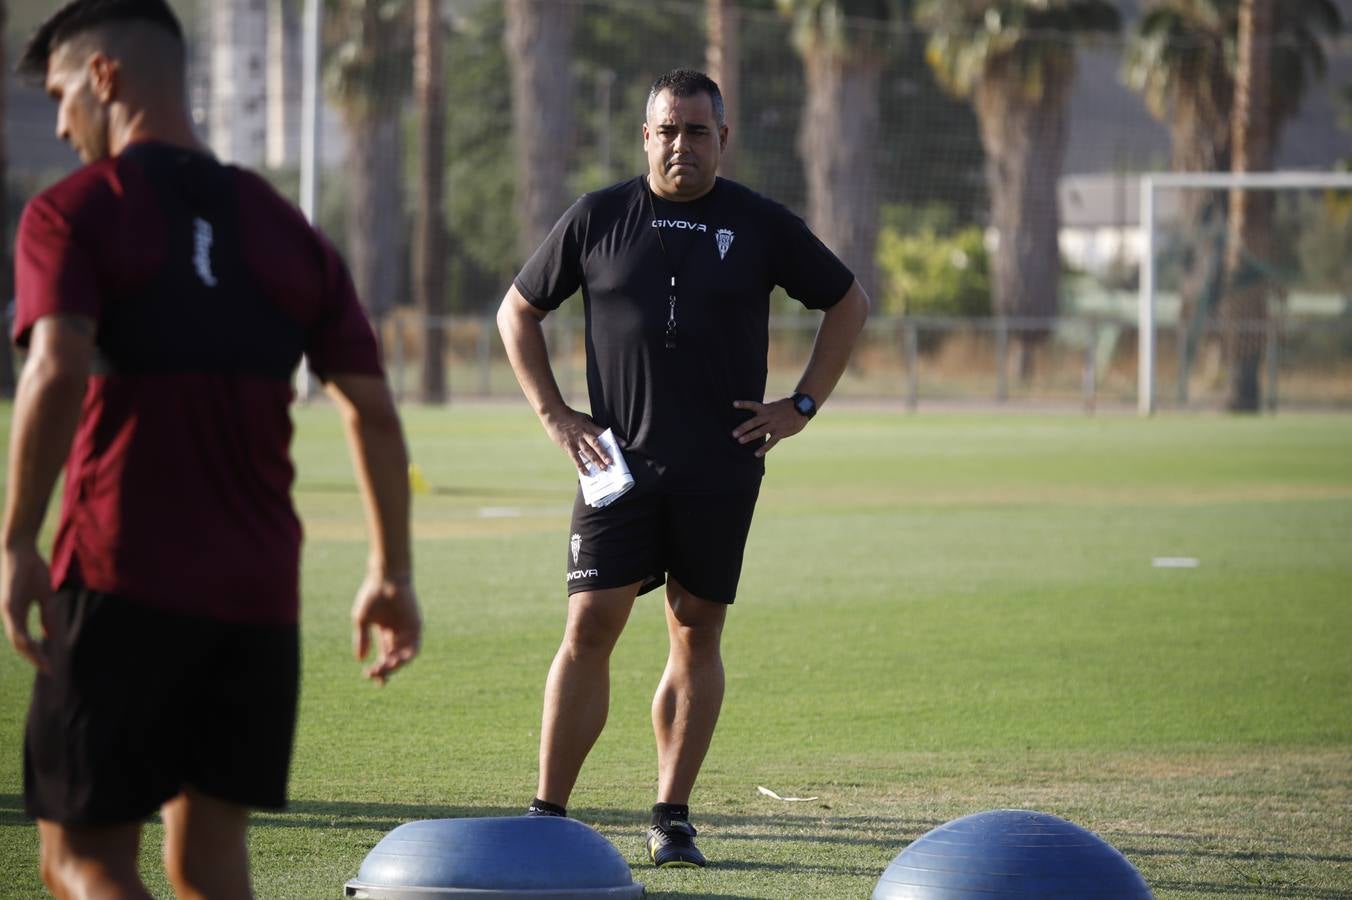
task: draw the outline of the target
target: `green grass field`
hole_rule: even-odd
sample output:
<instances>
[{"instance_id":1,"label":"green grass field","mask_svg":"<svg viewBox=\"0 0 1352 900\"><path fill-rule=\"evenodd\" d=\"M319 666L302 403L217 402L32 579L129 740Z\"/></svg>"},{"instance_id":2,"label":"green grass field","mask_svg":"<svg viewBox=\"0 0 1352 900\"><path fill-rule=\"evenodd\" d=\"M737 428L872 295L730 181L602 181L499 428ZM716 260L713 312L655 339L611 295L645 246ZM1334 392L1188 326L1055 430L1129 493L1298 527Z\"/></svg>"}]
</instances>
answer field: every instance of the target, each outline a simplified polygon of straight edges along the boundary
<instances>
[{"instance_id":1,"label":"green grass field","mask_svg":"<svg viewBox=\"0 0 1352 900\"><path fill-rule=\"evenodd\" d=\"M658 873L644 867L640 841L656 778L647 707L664 662L665 634L657 594L641 599L614 659L611 722L584 770L570 810L616 843L652 897L866 897L891 858L924 831L959 815L1003 806L1042 809L1089 827L1126 853L1161 897L1352 897L1352 417L1156 418L884 413L834 407L772 455L725 644L729 697L693 806L712 869ZM428 623L423 658L383 690L361 681L349 650L346 611L365 561L361 518L336 415L322 406L298 410L298 502L305 521L305 681L289 811L257 815L252 841L256 890L261 898L339 897L368 850L394 825L417 818L516 814L533 795L541 686L561 629L570 469L524 406L406 410L412 451L434 489L416 500L418 584ZM12 652L0 653L0 897L37 896L34 829L20 814L20 740L31 675ZM151 890L167 897L152 823L143 857ZM1197 557L1197 569L1153 568L1152 557ZM783 794L819 800L781 803L757 794L759 784Z\"/></svg>"}]
</instances>

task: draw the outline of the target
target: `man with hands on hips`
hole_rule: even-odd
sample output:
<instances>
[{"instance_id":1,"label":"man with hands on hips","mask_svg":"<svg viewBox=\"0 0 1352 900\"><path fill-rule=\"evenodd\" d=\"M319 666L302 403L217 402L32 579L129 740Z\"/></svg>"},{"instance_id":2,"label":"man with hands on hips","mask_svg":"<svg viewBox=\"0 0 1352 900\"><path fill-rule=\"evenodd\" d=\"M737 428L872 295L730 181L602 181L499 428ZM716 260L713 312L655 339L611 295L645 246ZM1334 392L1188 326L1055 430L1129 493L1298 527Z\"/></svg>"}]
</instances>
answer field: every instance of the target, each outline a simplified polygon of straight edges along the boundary
<instances>
[{"instance_id":1,"label":"man with hands on hips","mask_svg":"<svg viewBox=\"0 0 1352 900\"><path fill-rule=\"evenodd\" d=\"M720 646L727 608L734 600L766 455L781 441L802 431L840 379L868 313L869 299L848 269L786 208L716 173L728 136L719 87L702 73L679 69L657 78L650 89L642 132L648 173L582 197L568 210L516 278L499 309L498 322L513 369L548 435L580 472L612 463L598 436L612 428L635 480L633 489L600 509L575 499L564 568L569 601L565 631L545 686L537 793L528 814L563 815L583 763L605 724L609 702L609 659L637 596L665 584L669 656L651 708L658 760L657 800L645 840L649 858L658 867L704 867L689 809L690 794L714 733L726 684ZM777 286L824 317L794 396L765 401L770 293ZM585 307L589 416L566 405L552 373L541 322L579 288Z\"/></svg>"}]
</instances>

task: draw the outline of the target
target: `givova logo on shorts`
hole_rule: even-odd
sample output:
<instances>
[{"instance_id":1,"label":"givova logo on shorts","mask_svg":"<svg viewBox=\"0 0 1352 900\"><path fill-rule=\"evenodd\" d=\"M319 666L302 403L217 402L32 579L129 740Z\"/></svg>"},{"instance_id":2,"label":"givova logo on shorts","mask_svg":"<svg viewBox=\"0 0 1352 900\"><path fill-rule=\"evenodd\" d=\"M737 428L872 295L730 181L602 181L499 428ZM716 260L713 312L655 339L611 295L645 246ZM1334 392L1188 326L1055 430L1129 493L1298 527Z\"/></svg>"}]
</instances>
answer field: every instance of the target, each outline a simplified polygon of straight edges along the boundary
<instances>
[{"instance_id":1,"label":"givova logo on shorts","mask_svg":"<svg viewBox=\"0 0 1352 900\"><path fill-rule=\"evenodd\" d=\"M567 573L566 578L568 582L583 578L599 576L599 570L592 568L587 569L575 569ZM578 565L582 540L580 534L574 533L570 539L570 547L571 555L574 566Z\"/></svg>"}]
</instances>

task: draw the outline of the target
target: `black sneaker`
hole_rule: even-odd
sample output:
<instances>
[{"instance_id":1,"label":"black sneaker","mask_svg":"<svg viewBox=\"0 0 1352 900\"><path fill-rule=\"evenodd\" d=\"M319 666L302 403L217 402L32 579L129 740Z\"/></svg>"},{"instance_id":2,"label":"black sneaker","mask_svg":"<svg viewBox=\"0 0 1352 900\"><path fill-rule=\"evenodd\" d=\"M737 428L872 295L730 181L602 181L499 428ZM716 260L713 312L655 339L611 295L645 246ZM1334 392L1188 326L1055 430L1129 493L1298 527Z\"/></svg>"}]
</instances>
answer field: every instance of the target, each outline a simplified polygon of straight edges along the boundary
<instances>
[{"instance_id":1,"label":"black sneaker","mask_svg":"<svg viewBox=\"0 0 1352 900\"><path fill-rule=\"evenodd\" d=\"M524 815L528 817L566 817L566 810L560 807L541 801L537 799L530 804Z\"/></svg>"},{"instance_id":2,"label":"black sneaker","mask_svg":"<svg viewBox=\"0 0 1352 900\"><path fill-rule=\"evenodd\" d=\"M696 829L686 820L673 818L662 818L659 824L652 825L647 833L646 844L649 856L654 865L660 868L701 868L707 866L707 861L695 844Z\"/></svg>"}]
</instances>

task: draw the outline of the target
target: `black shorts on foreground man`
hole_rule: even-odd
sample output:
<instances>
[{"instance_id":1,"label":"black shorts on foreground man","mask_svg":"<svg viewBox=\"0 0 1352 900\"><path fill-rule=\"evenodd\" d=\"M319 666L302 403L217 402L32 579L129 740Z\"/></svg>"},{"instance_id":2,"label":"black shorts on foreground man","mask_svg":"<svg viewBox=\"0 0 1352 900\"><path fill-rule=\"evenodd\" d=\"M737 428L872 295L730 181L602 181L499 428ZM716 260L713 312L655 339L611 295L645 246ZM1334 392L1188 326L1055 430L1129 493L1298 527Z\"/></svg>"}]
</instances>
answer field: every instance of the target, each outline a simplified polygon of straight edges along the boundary
<instances>
[{"instance_id":1,"label":"black shorts on foreground man","mask_svg":"<svg viewBox=\"0 0 1352 900\"><path fill-rule=\"evenodd\" d=\"M32 817L75 825L104 825L144 819L189 784L213 797L250 807L283 808L295 721L299 666L298 626L227 623L163 611L97 591L67 587L52 600L47 646L54 675L36 682L27 724L24 759L25 810ZM127 651L147 643L157 649L152 653Z\"/></svg>"}]
</instances>

